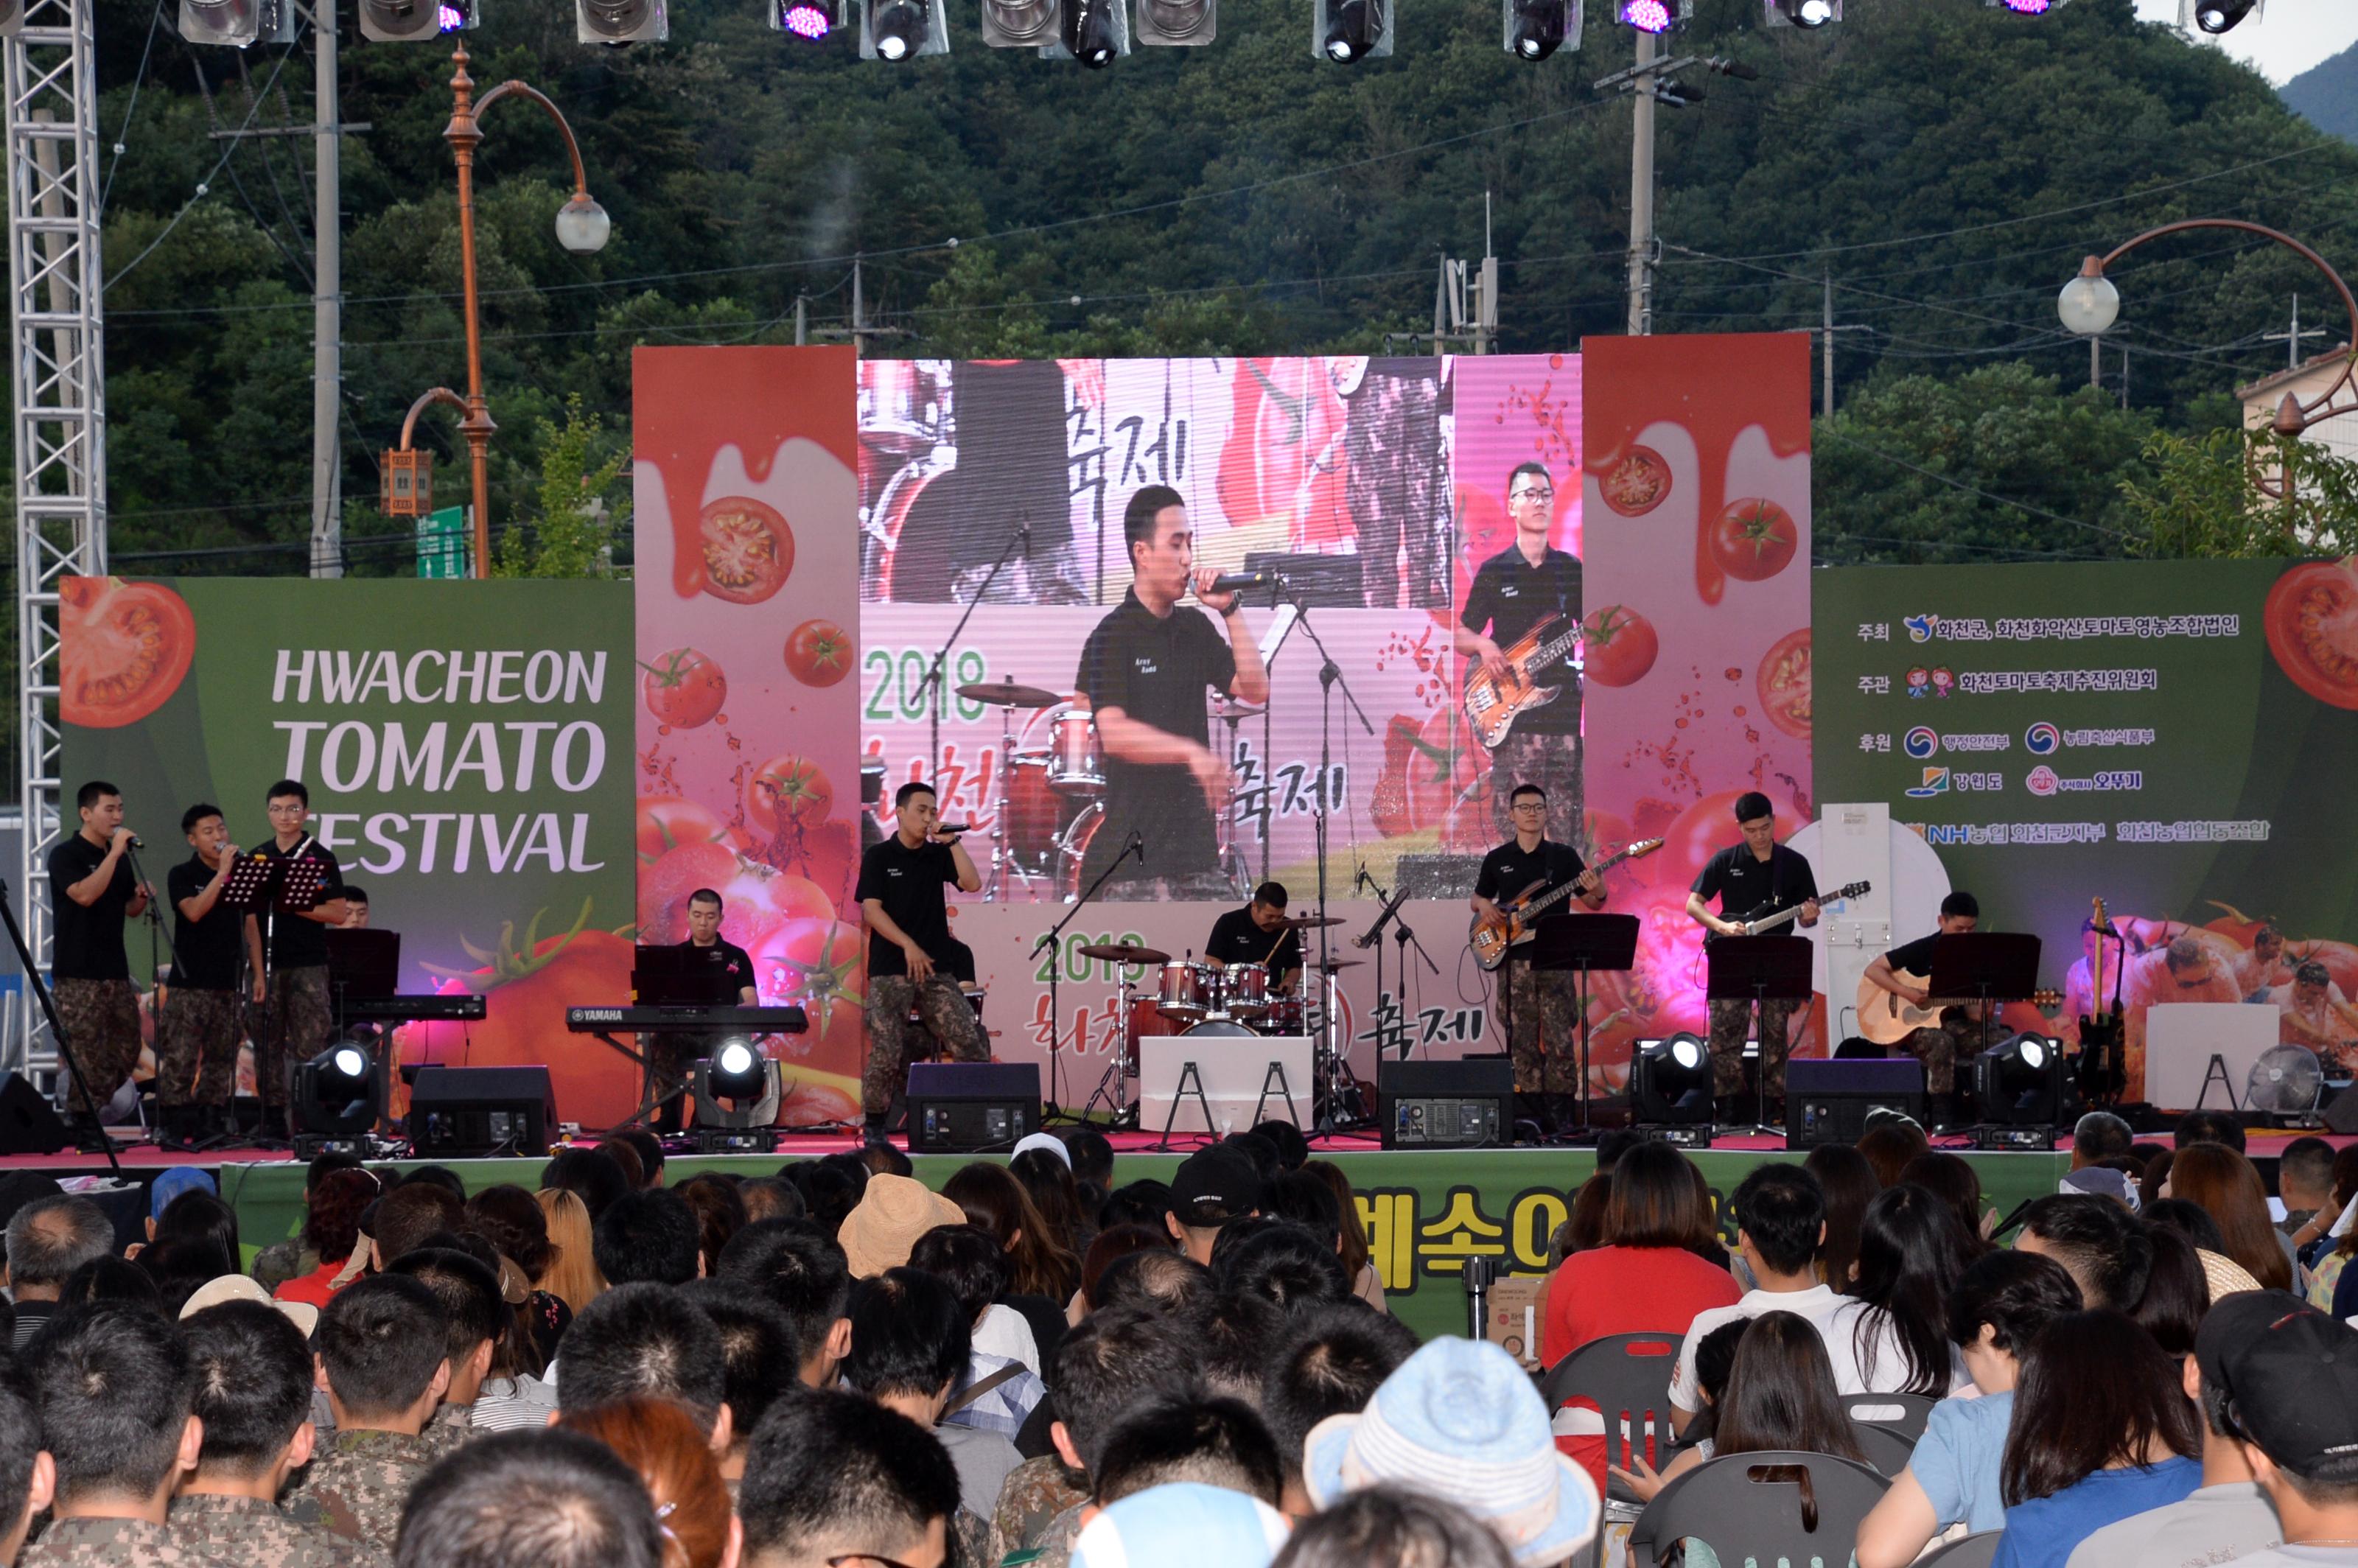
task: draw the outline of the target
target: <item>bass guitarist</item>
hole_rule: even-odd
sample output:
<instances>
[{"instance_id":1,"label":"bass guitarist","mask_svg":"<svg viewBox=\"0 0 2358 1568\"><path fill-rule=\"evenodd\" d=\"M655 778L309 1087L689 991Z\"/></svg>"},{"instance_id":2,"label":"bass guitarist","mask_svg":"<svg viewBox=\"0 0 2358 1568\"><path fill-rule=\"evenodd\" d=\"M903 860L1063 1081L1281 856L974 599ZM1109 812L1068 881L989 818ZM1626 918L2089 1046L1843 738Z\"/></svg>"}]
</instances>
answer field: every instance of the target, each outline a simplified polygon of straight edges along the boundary
<instances>
[{"instance_id":1,"label":"bass guitarist","mask_svg":"<svg viewBox=\"0 0 2358 1568\"><path fill-rule=\"evenodd\" d=\"M1813 871L1805 856L1777 841L1772 803L1765 794L1755 790L1739 795L1733 807L1742 841L1714 855L1692 883L1686 912L1715 936L1750 935L1747 922L1798 907L1798 925L1813 927L1821 915ZM1713 1061L1715 1096L1722 1104L1733 1103L1742 1086L1743 1048L1753 1004L1742 1000L1715 1000L1710 1002L1709 1046ZM1801 1003L1770 999L1760 1003L1759 1065L1762 1102L1771 1122L1780 1118L1790 1018ZM1721 912L1713 914L1706 902L1717 898Z\"/></svg>"},{"instance_id":2,"label":"bass guitarist","mask_svg":"<svg viewBox=\"0 0 2358 1568\"><path fill-rule=\"evenodd\" d=\"M1545 464L1533 460L1519 464L1509 476L1508 508L1515 527L1514 544L1480 565L1470 584L1454 636L1455 651L1495 678L1505 679L1511 672L1502 649L1515 644L1548 615L1575 626L1582 616L1582 564L1577 557L1550 546L1555 493L1552 477ZM1553 700L1521 713L1491 755L1491 779L1537 785L1547 794L1546 835L1560 844L1578 839L1583 825L1580 751L1581 687L1578 672L1565 662L1550 671L1523 670L1521 677L1559 687ZM1493 784L1493 821L1503 838L1519 830L1510 798Z\"/></svg>"},{"instance_id":3,"label":"bass guitarist","mask_svg":"<svg viewBox=\"0 0 2358 1568\"><path fill-rule=\"evenodd\" d=\"M1898 970L1930 980L1934 948L1941 935L1970 934L1975 930L1979 917L1978 902L1971 892L1960 890L1950 892L1942 903L1935 933L1887 951L1872 961L1863 976L1866 982L1920 1010L1931 1006L1931 998L1922 983L1910 983ZM1930 1113L1938 1126L1950 1120L1953 1108L1954 1065L1959 1054L1971 1054L1976 1048L1984 1028L1973 1004L1961 1004L1942 1008L1937 1024L1917 1028L1902 1044L1924 1064Z\"/></svg>"},{"instance_id":4,"label":"bass guitarist","mask_svg":"<svg viewBox=\"0 0 2358 1568\"><path fill-rule=\"evenodd\" d=\"M1577 1002L1574 976L1570 971L1539 971L1528 963L1509 963L1509 1047L1518 1098L1543 1129L1551 1131L1564 1119L1564 1100L1576 1093ZM1574 847L1548 838L1544 828L1552 815L1547 792L1535 784L1522 783L1513 786L1509 802L1516 827L1512 837L1484 857L1469 903L1478 917L1500 918L1498 901L1538 896L1568 882L1577 887L1577 902L1591 911L1602 909L1607 900L1603 883Z\"/></svg>"}]
</instances>

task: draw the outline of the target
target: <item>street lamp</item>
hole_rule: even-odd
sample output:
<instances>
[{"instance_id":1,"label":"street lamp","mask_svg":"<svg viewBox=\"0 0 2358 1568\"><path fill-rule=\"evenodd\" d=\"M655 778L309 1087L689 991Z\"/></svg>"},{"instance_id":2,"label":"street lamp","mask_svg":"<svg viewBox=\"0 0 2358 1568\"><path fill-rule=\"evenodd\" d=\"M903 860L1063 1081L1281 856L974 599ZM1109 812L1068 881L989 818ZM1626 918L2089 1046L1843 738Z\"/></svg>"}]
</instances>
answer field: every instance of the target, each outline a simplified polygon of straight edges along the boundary
<instances>
[{"instance_id":1,"label":"street lamp","mask_svg":"<svg viewBox=\"0 0 2358 1568\"><path fill-rule=\"evenodd\" d=\"M514 94L533 102L547 113L562 135L573 168L576 189L556 216L557 242L571 254L590 254L604 247L611 229L608 214L589 194L578 141L563 114L546 96L520 80L505 81L474 100L464 44L454 51L453 114L443 135L454 152L458 177L464 308L469 382L460 429L468 445L471 463L475 557L474 576L488 577L491 559L487 472L488 442L495 428L483 395L474 221L473 164L483 114L503 97ZM427 403L444 400L428 392L406 423L403 449L408 448L408 426Z\"/></svg>"}]
</instances>

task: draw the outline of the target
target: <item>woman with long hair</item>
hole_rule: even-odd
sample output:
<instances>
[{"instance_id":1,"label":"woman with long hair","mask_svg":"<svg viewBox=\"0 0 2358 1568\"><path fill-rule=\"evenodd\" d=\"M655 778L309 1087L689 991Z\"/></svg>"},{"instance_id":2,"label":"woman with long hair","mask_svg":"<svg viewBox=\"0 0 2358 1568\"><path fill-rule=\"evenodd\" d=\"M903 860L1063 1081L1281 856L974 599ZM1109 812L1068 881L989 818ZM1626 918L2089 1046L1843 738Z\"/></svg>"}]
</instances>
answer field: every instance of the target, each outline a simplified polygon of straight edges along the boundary
<instances>
[{"instance_id":1,"label":"woman with long hair","mask_svg":"<svg viewBox=\"0 0 2358 1568\"><path fill-rule=\"evenodd\" d=\"M958 1205L969 1223L999 1243L1011 1263L1010 1282L1003 1303L1020 1314L1031 1327L1043 1367L1053 1367L1056 1349L1068 1325L1065 1308L1081 1285L1080 1260L1055 1245L1046 1234L1044 1222L1021 1183L1001 1165L977 1161L954 1173L941 1189L942 1195Z\"/></svg>"},{"instance_id":2,"label":"woman with long hair","mask_svg":"<svg viewBox=\"0 0 2358 1568\"><path fill-rule=\"evenodd\" d=\"M2163 1195L2192 1201L2209 1214L2219 1227L2225 1254L2258 1280L2264 1288L2288 1292L2294 1288L2294 1267L2288 1240L2274 1226L2267 1208L2266 1186L2255 1167L2244 1155L2220 1143L2198 1142L2178 1151L2170 1166Z\"/></svg>"},{"instance_id":3,"label":"woman with long hair","mask_svg":"<svg viewBox=\"0 0 2358 1568\"><path fill-rule=\"evenodd\" d=\"M1991 1249L1985 1234L1997 1218L1995 1212L1985 1207L1979 1176L1972 1163L1955 1153L1934 1150L1912 1161L1901 1174L1901 1183L1920 1185L1936 1195L1954 1211L1968 1239L1971 1257L1976 1258Z\"/></svg>"},{"instance_id":4,"label":"woman with long hair","mask_svg":"<svg viewBox=\"0 0 2358 1568\"><path fill-rule=\"evenodd\" d=\"M2062 1568L2079 1543L2108 1523L2180 1501L2201 1483L2201 1434L2194 1405L2184 1395L2182 1368L2136 1322L2115 1311L2095 1310L2065 1314L2039 1333L2021 1365L2001 1468L2001 1493L2007 1511L1995 1568Z\"/></svg>"},{"instance_id":5,"label":"woman with long hair","mask_svg":"<svg viewBox=\"0 0 2358 1568\"><path fill-rule=\"evenodd\" d=\"M591 1224L588 1208L578 1195L567 1189L546 1188L535 1195L544 1216L550 1256L545 1271L532 1281L535 1287L557 1296L576 1315L607 1288L593 1255Z\"/></svg>"},{"instance_id":6,"label":"woman with long hair","mask_svg":"<svg viewBox=\"0 0 2358 1568\"><path fill-rule=\"evenodd\" d=\"M665 1399L634 1398L564 1414L558 1425L602 1442L640 1476L656 1512L663 1542L663 1568L737 1568L742 1545L742 1532L719 1465L705 1434L685 1407Z\"/></svg>"},{"instance_id":7,"label":"woman with long hair","mask_svg":"<svg viewBox=\"0 0 2358 1568\"><path fill-rule=\"evenodd\" d=\"M1791 1451L1823 1454L1866 1463L1850 1418L1842 1406L1824 1342L1817 1328L1799 1314L1779 1310L1765 1313L1748 1322L1738 1343L1724 1392L1714 1408L1711 1439L1684 1451L1660 1475L1636 1454L1637 1471L1610 1470L1640 1498L1648 1501L1675 1476L1711 1460L1746 1453Z\"/></svg>"},{"instance_id":8,"label":"woman with long hair","mask_svg":"<svg viewBox=\"0 0 2358 1568\"><path fill-rule=\"evenodd\" d=\"M1049 1149L1034 1148L1014 1155L1007 1168L1023 1187L1043 1217L1044 1234L1062 1249L1078 1258L1095 1238L1093 1217L1083 1210L1077 1184L1067 1162Z\"/></svg>"},{"instance_id":9,"label":"woman with long hair","mask_svg":"<svg viewBox=\"0 0 2358 1568\"><path fill-rule=\"evenodd\" d=\"M1867 1130L1858 1141L1857 1148L1874 1170L1879 1188L1898 1184L1908 1164L1931 1150L1929 1139L1921 1127L1911 1120L1897 1119L1884 1120Z\"/></svg>"},{"instance_id":10,"label":"woman with long hair","mask_svg":"<svg viewBox=\"0 0 2358 1568\"><path fill-rule=\"evenodd\" d=\"M1825 1231L1816 1263L1823 1281L1838 1294L1848 1292L1856 1261L1860 1229L1867 1206L1883 1186L1873 1168L1855 1146L1829 1142L1812 1151L1803 1162L1804 1169L1816 1176L1825 1195Z\"/></svg>"},{"instance_id":11,"label":"woman with long hair","mask_svg":"<svg viewBox=\"0 0 2358 1568\"><path fill-rule=\"evenodd\" d=\"M2196 1335L2212 1299L2203 1244L2188 1229L2176 1228L2149 1215L2145 1228L2152 1246L2153 1259L2145 1284L2127 1314L2152 1336L2166 1354L2180 1360L2193 1354ZM2174 1199L2156 1204L2157 1211L2180 1206ZM2208 1224L2207 1216L2190 1203L2183 1206ZM2211 1252L2216 1257L2215 1235Z\"/></svg>"},{"instance_id":12,"label":"woman with long hair","mask_svg":"<svg viewBox=\"0 0 2358 1568\"><path fill-rule=\"evenodd\" d=\"M701 1173L690 1178L675 1189L698 1216L699 1229L699 1250L708 1278L717 1273L719 1253L747 1221L746 1207L735 1182L716 1173Z\"/></svg>"},{"instance_id":13,"label":"woman with long hair","mask_svg":"<svg viewBox=\"0 0 2358 1568\"><path fill-rule=\"evenodd\" d=\"M303 1247L321 1259L317 1271L287 1280L274 1292L276 1299L324 1307L333 1295L367 1266L365 1258L355 1262L353 1255L361 1241L361 1215L379 1197L383 1185L373 1173L352 1167L330 1173L310 1194L302 1233Z\"/></svg>"},{"instance_id":14,"label":"woman with long hair","mask_svg":"<svg viewBox=\"0 0 2358 1568\"><path fill-rule=\"evenodd\" d=\"M1333 1192L1338 1204L1341 1227L1340 1254L1354 1282L1354 1295L1377 1310L1389 1313L1382 1280L1373 1262L1369 1238L1358 1211L1355 1191L1347 1176L1332 1162L1313 1159L1303 1165L1301 1173L1316 1176Z\"/></svg>"},{"instance_id":15,"label":"woman with long hair","mask_svg":"<svg viewBox=\"0 0 2358 1568\"><path fill-rule=\"evenodd\" d=\"M1953 1208L1928 1188L1903 1183L1881 1192L1868 1206L1861 1230L1857 1268L1849 1296L1825 1326L1828 1337L1848 1345L1859 1376L1858 1392L1904 1393L1941 1398L1969 1381L1946 1332L1950 1294L1972 1259L1973 1242Z\"/></svg>"},{"instance_id":16,"label":"woman with long hair","mask_svg":"<svg viewBox=\"0 0 2358 1568\"><path fill-rule=\"evenodd\" d=\"M519 1341L507 1354L514 1369L500 1376L538 1375L555 1355L558 1342L571 1320L572 1310L557 1294L541 1286L556 1254L548 1236L547 1218L532 1192L515 1184L499 1184L471 1195L466 1207L467 1227L485 1239L522 1275L529 1289L513 1314Z\"/></svg>"},{"instance_id":17,"label":"woman with long hair","mask_svg":"<svg viewBox=\"0 0 2358 1568\"><path fill-rule=\"evenodd\" d=\"M1552 1234L1550 1247L1550 1268L1559 1266L1573 1255L1604 1246L1606 1213L1610 1204L1613 1181L1611 1172L1601 1170L1591 1175L1572 1195L1567 1217Z\"/></svg>"}]
</instances>

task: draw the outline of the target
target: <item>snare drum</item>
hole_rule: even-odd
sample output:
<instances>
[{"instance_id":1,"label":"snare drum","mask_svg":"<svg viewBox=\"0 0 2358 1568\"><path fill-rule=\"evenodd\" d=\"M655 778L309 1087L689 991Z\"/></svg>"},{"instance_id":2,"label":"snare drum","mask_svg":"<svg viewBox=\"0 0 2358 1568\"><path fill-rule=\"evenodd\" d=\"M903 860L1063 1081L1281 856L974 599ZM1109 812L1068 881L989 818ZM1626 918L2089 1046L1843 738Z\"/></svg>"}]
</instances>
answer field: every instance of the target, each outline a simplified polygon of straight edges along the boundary
<instances>
[{"instance_id":1,"label":"snare drum","mask_svg":"<svg viewBox=\"0 0 2358 1568\"><path fill-rule=\"evenodd\" d=\"M1064 703L1047 710L1046 719L1050 735L1050 747L1047 756L1047 779L1050 787L1061 793L1093 796L1102 794L1105 784L1093 712L1076 704Z\"/></svg>"},{"instance_id":2,"label":"snare drum","mask_svg":"<svg viewBox=\"0 0 2358 1568\"><path fill-rule=\"evenodd\" d=\"M1202 962L1172 959L1162 967L1159 1011L1169 1018L1195 1022L1212 1010L1215 971Z\"/></svg>"},{"instance_id":3,"label":"snare drum","mask_svg":"<svg viewBox=\"0 0 2358 1568\"><path fill-rule=\"evenodd\" d=\"M1265 1012L1269 1008L1268 973L1264 966L1257 964L1232 964L1221 972L1220 1011L1240 1018L1252 1019Z\"/></svg>"},{"instance_id":4,"label":"snare drum","mask_svg":"<svg viewBox=\"0 0 2358 1568\"><path fill-rule=\"evenodd\" d=\"M1306 1033L1303 1000L1298 994L1275 996L1270 999L1267 1008L1254 1022L1259 1033L1272 1036L1299 1036Z\"/></svg>"}]
</instances>

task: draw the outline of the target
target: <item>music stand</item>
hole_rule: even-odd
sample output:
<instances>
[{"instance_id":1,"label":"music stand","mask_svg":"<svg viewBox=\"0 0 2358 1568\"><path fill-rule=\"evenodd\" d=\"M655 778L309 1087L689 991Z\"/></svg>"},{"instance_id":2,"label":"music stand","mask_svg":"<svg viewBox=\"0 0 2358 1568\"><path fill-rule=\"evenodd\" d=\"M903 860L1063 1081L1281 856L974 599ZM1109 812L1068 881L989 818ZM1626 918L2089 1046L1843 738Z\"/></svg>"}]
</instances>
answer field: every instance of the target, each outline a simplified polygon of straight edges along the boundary
<instances>
[{"instance_id":1,"label":"music stand","mask_svg":"<svg viewBox=\"0 0 2358 1568\"><path fill-rule=\"evenodd\" d=\"M1935 944L1926 990L1934 999L1968 999L1982 1005L1983 1052L1996 1045L1996 1002L2030 997L2036 990L2042 940L2031 933L1976 933L1940 935Z\"/></svg>"},{"instance_id":2,"label":"music stand","mask_svg":"<svg viewBox=\"0 0 2358 1568\"><path fill-rule=\"evenodd\" d=\"M321 864L306 855L289 857L254 851L240 856L224 884L219 903L258 915L262 925L265 1000L261 1009L261 1033L256 1042L257 1065L263 1054L261 1045L273 1025L275 1006L270 983L275 977L275 921L281 913L299 914L317 907L322 900L324 874ZM291 1112L292 1082L278 1087L261 1082L257 1076L256 1090L265 1120L254 1141L276 1144L283 1141L266 1124L274 1086L281 1091L278 1108Z\"/></svg>"},{"instance_id":3,"label":"music stand","mask_svg":"<svg viewBox=\"0 0 2358 1568\"><path fill-rule=\"evenodd\" d=\"M1806 1001L1813 993L1813 946L1810 940L1794 935L1718 936L1706 945L1706 998L1711 1000L1734 1000L1750 1003L1760 1044L1755 1082L1756 1120L1749 1127L1728 1130L1763 1135L1782 1131L1765 1123L1767 1061L1765 1003L1768 1000Z\"/></svg>"},{"instance_id":4,"label":"music stand","mask_svg":"<svg viewBox=\"0 0 2358 1568\"><path fill-rule=\"evenodd\" d=\"M398 989L400 938L399 933L384 929L330 927L323 930L328 957L329 981L334 1006L337 1036L360 1037L346 1017L348 1004L354 997L363 1001L394 996ZM368 1031L370 1054L379 1066L378 1112L380 1131L385 1130L390 1076L384 1052L392 1032L364 1021L360 1027Z\"/></svg>"},{"instance_id":5,"label":"music stand","mask_svg":"<svg viewBox=\"0 0 2358 1568\"><path fill-rule=\"evenodd\" d=\"M1558 1131L1558 1141L1585 1141L1595 1136L1590 1117L1588 977L1592 971L1624 972L1633 968L1640 922L1634 914L1561 913L1545 915L1533 925L1525 960L1535 971L1575 971L1579 1027L1579 1126L1576 1131ZM1541 1094L1545 1094L1545 1074L1542 1066Z\"/></svg>"}]
</instances>

